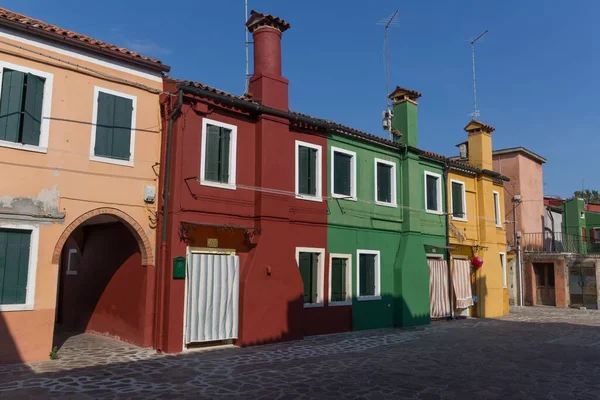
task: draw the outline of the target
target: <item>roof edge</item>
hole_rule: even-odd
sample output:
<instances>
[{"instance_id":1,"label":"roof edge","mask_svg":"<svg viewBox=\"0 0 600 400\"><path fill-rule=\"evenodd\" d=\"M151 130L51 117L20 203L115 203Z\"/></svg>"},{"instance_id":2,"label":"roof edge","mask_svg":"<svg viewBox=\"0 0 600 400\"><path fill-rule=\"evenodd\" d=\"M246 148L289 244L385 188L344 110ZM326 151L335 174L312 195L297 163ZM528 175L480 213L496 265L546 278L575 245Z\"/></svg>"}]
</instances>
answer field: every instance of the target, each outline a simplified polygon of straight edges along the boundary
<instances>
[{"instance_id":1,"label":"roof edge","mask_svg":"<svg viewBox=\"0 0 600 400\"><path fill-rule=\"evenodd\" d=\"M492 151L492 155L499 155L517 153L521 153L525 155L542 164L547 163L547 159L528 149L524 147L520 146L518 147L508 148L496 150Z\"/></svg>"}]
</instances>

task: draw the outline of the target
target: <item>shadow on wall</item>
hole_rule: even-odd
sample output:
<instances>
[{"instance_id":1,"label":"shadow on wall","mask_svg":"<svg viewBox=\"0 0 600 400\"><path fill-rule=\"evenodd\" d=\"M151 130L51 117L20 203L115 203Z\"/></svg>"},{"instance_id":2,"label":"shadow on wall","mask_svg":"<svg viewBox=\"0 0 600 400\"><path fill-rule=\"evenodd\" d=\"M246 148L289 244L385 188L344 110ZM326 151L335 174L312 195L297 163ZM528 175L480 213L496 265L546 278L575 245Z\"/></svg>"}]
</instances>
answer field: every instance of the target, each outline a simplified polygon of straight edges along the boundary
<instances>
[{"instance_id":1,"label":"shadow on wall","mask_svg":"<svg viewBox=\"0 0 600 400\"><path fill-rule=\"evenodd\" d=\"M5 313L0 313L0 364L7 363L18 363L22 362L22 359L13 337L13 333L11 332L5 319Z\"/></svg>"}]
</instances>

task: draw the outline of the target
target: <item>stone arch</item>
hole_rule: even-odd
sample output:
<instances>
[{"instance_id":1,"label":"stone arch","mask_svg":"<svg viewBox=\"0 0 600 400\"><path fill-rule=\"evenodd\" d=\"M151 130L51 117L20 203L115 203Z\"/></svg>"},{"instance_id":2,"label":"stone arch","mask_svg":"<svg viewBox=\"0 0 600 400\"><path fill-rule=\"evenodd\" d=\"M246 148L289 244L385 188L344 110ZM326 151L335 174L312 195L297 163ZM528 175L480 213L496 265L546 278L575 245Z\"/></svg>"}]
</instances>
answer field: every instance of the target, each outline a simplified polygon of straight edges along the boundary
<instances>
[{"instance_id":1,"label":"stone arch","mask_svg":"<svg viewBox=\"0 0 600 400\"><path fill-rule=\"evenodd\" d=\"M154 265L154 258L151 244L144 231L137 221L127 214L120 210L113 208L105 207L95 209L87 212L75 219L64 231L61 235L55 247L52 258L52 264L58 264L60 259L61 252L67 240L73 231L88 219L100 215L110 215L115 217L121 221L131 232L137 241L140 250L142 261L142 265Z\"/></svg>"}]
</instances>

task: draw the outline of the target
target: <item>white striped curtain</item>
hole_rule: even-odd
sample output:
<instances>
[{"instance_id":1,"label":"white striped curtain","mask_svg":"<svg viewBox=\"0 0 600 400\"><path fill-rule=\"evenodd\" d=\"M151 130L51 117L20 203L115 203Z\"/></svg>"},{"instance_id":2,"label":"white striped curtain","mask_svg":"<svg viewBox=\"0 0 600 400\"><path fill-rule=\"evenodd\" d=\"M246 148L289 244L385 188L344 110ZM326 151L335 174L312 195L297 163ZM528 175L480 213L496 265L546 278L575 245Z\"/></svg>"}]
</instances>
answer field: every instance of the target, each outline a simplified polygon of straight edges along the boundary
<instances>
[{"instance_id":1,"label":"white striped curtain","mask_svg":"<svg viewBox=\"0 0 600 400\"><path fill-rule=\"evenodd\" d=\"M431 318L443 318L451 315L451 309L449 297L448 266L446 260L429 258L428 262L430 273L430 314Z\"/></svg>"},{"instance_id":2,"label":"white striped curtain","mask_svg":"<svg viewBox=\"0 0 600 400\"><path fill-rule=\"evenodd\" d=\"M187 267L187 293L185 343L233 339L238 338L239 260L238 256L202 254L193 254Z\"/></svg>"},{"instance_id":3,"label":"white striped curtain","mask_svg":"<svg viewBox=\"0 0 600 400\"><path fill-rule=\"evenodd\" d=\"M458 259L453 259L452 277L456 302L456 309L464 309L474 305L472 294L470 275L470 264L468 260Z\"/></svg>"}]
</instances>

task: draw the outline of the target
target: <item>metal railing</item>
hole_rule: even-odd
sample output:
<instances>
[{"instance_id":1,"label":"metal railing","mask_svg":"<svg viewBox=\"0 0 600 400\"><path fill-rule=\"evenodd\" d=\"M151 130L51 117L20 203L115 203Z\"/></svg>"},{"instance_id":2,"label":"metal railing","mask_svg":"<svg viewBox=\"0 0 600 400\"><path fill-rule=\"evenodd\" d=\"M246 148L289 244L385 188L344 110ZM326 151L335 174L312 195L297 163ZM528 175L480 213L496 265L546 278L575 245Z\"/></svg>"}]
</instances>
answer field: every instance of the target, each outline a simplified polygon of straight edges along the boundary
<instances>
[{"instance_id":1,"label":"metal railing","mask_svg":"<svg viewBox=\"0 0 600 400\"><path fill-rule=\"evenodd\" d=\"M579 235L569 234L558 232L542 232L538 233L524 233L521 240L522 244L522 248L524 252L539 253L564 253L587 254L600 254L600 240L592 241L588 238L583 238Z\"/></svg>"}]
</instances>

